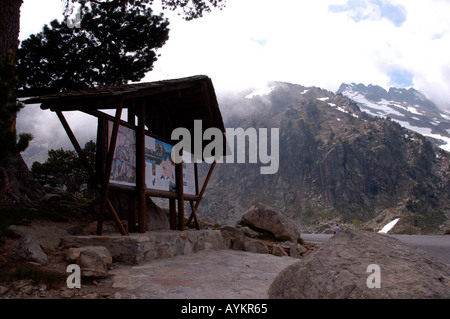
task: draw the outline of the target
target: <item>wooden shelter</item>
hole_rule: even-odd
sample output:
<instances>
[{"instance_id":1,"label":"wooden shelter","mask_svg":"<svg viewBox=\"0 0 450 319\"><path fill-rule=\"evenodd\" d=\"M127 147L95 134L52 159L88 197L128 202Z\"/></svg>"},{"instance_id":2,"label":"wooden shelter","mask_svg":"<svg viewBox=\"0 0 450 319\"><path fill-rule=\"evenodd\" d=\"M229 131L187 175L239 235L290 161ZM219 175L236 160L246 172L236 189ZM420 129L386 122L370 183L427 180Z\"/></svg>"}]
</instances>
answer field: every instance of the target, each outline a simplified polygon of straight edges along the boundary
<instances>
[{"instance_id":1,"label":"wooden shelter","mask_svg":"<svg viewBox=\"0 0 450 319\"><path fill-rule=\"evenodd\" d=\"M188 129L194 139L194 120L202 120L202 130L217 128L221 130L226 146L224 125L211 79L202 75L185 78L146 83L96 88L37 97L26 100L25 104L40 103L42 109L49 109L56 113L80 158L101 194L100 208L98 214L97 235L102 234L105 211L109 210L122 235L126 235L127 231L124 227L108 197L108 191L113 188L129 194L128 217L128 231L133 232L137 230L144 233L147 229L146 214L146 196L169 198L170 224L171 229L184 230L184 201L189 201L192 210L188 224L193 220L199 229L196 212L203 196L216 162L212 163L201 190L198 186L197 163L193 164L195 168L195 192L185 195L183 177L183 163L175 165L176 189L168 190L155 189L146 184L146 139L152 138L159 143L173 145L179 141L171 141L171 134L174 129L182 127ZM132 131L135 137L135 183L130 185L116 184L110 180L119 132L123 127ZM80 111L98 118L97 149L96 165L92 168L63 114L67 111ZM176 201L178 201L178 226L176 222ZM115 115L107 114L104 110L115 110ZM125 115L123 110L127 110L126 120L122 119ZM203 154L196 154L200 159Z\"/></svg>"}]
</instances>

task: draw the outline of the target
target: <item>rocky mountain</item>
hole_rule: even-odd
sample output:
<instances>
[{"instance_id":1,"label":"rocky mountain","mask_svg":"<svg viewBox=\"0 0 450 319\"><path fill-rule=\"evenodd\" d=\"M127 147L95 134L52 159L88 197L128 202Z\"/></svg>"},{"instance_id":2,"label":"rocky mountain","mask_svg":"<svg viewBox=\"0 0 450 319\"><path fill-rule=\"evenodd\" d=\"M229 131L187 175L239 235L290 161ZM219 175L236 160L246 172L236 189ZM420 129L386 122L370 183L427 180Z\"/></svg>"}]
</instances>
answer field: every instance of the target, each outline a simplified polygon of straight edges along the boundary
<instances>
[{"instance_id":1,"label":"rocky mountain","mask_svg":"<svg viewBox=\"0 0 450 319\"><path fill-rule=\"evenodd\" d=\"M361 110L371 115L381 117L389 117L403 126L413 131L420 133L425 136L435 144L450 152L450 112L440 109L420 92L412 88L407 89L391 88L388 91L381 87L375 85L353 84L347 84L343 83L337 92L353 100L357 103Z\"/></svg>"},{"instance_id":2,"label":"rocky mountain","mask_svg":"<svg viewBox=\"0 0 450 319\"><path fill-rule=\"evenodd\" d=\"M199 209L199 217L209 216L222 224L235 224L246 210L254 204L261 203L275 208L297 223L302 232L321 232L337 223L356 228L370 228L377 231L393 219L401 218L391 232L404 233L441 233L450 217L450 153L436 147L423 135L403 127L391 117L371 116L375 114L382 115L379 108L364 106L346 96L349 92L338 94L318 88L275 82L264 88L244 91L239 94L218 96L226 128L279 128L279 171L274 175L260 175L261 163L251 164L247 158L246 163L223 163L217 165ZM393 91L391 97L378 97L379 101L388 101L385 107L409 110L406 105L393 99L397 93ZM366 101L376 101L377 97L371 97L365 94ZM418 104L412 100L411 105L419 112L426 112L413 105ZM201 176L205 176L206 167L203 167Z\"/></svg>"}]
</instances>

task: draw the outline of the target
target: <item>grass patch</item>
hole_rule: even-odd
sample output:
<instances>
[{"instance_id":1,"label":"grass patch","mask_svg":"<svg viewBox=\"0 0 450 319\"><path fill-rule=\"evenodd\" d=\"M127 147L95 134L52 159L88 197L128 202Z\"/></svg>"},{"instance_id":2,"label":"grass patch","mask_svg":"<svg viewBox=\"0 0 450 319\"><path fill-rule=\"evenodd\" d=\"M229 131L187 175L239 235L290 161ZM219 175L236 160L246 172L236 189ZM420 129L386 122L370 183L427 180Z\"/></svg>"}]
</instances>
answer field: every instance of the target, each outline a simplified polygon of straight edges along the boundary
<instances>
[{"instance_id":1,"label":"grass patch","mask_svg":"<svg viewBox=\"0 0 450 319\"><path fill-rule=\"evenodd\" d=\"M8 228L11 225L30 225L33 220L46 220L54 222L65 222L70 220L70 218L79 217L83 214L87 214L88 210L89 202L75 198L69 194L63 194L57 199L42 202L35 207L19 206L0 206L0 245L3 245L5 237L11 237L12 235Z\"/></svg>"},{"instance_id":2,"label":"grass patch","mask_svg":"<svg viewBox=\"0 0 450 319\"><path fill-rule=\"evenodd\" d=\"M10 283L14 281L23 280L31 280L33 285L44 284L48 287L54 289L58 287L65 282L66 278L66 274L56 272L48 270L44 270L37 267L30 266L19 266L14 269L0 269L0 282L5 283Z\"/></svg>"}]
</instances>

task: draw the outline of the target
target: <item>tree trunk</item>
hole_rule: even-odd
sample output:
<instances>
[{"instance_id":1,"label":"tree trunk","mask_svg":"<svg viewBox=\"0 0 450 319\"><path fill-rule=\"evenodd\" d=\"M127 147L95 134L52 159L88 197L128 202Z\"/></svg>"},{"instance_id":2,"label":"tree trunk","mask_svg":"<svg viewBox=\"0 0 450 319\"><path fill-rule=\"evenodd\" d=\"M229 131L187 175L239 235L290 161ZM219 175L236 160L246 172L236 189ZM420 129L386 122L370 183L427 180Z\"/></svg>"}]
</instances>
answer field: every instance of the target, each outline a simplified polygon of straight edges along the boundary
<instances>
[{"instance_id":1,"label":"tree trunk","mask_svg":"<svg viewBox=\"0 0 450 319\"><path fill-rule=\"evenodd\" d=\"M1 29L0 38L0 61L4 58L6 53L11 49L14 53L17 49L19 44L18 36L19 38L20 24L20 8L22 4L23 0L2 0L0 8L0 31Z\"/></svg>"},{"instance_id":2,"label":"tree trunk","mask_svg":"<svg viewBox=\"0 0 450 319\"><path fill-rule=\"evenodd\" d=\"M44 189L33 177L22 157L19 153L9 153L4 159L0 161L0 167L3 168L7 178L0 179L0 190L6 187L6 191L3 200L0 197L0 203L9 205L24 204L32 204L42 199L44 193ZM5 179L7 183L4 183Z\"/></svg>"},{"instance_id":3,"label":"tree trunk","mask_svg":"<svg viewBox=\"0 0 450 319\"><path fill-rule=\"evenodd\" d=\"M19 152L12 150L5 150L6 145L0 145L4 150L3 156L0 159L0 204L29 204L42 198L43 188L34 178L23 160ZM14 53L18 49L19 40L18 40L20 28L20 10L23 0L2 0L0 8L0 60L3 60L8 52ZM18 113L11 113L10 118L0 122L0 130L4 131L15 132L15 121ZM1 103L0 108L7 108L10 104L15 103L15 86L9 90L8 100L5 104ZM12 83L12 79L8 78L0 78L3 83Z\"/></svg>"}]
</instances>

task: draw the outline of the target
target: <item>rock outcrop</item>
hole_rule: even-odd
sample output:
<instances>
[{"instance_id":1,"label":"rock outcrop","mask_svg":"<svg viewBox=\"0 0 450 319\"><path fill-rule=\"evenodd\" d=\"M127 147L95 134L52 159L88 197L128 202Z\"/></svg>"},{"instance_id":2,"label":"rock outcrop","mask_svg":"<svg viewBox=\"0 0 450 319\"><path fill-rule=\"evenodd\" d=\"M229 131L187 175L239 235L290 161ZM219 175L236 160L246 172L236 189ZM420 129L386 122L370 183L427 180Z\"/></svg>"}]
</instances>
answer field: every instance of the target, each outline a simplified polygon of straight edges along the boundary
<instances>
[{"instance_id":1,"label":"rock outcrop","mask_svg":"<svg viewBox=\"0 0 450 319\"><path fill-rule=\"evenodd\" d=\"M393 238L380 234L363 231L351 230L345 230L331 238L320 248L301 261L290 266L281 272L272 283L269 289L269 298L309 299L354 298L360 299L369 298L448 298L450 294L450 268L427 253ZM378 281L380 288L375 287L371 288Z\"/></svg>"},{"instance_id":2,"label":"rock outcrop","mask_svg":"<svg viewBox=\"0 0 450 319\"><path fill-rule=\"evenodd\" d=\"M241 223L249 226L249 227L270 232L276 237L288 239L294 242L296 242L300 236L300 232L297 226L285 216L273 208L259 204L254 206L253 206L243 215L241 219Z\"/></svg>"},{"instance_id":3,"label":"rock outcrop","mask_svg":"<svg viewBox=\"0 0 450 319\"><path fill-rule=\"evenodd\" d=\"M37 237L33 233L29 232L26 228L21 226L11 225L8 229L20 237L15 243L15 247L18 254L24 258L25 260L37 263L41 265L45 265L48 259L47 254L43 251L39 241Z\"/></svg>"}]
</instances>

